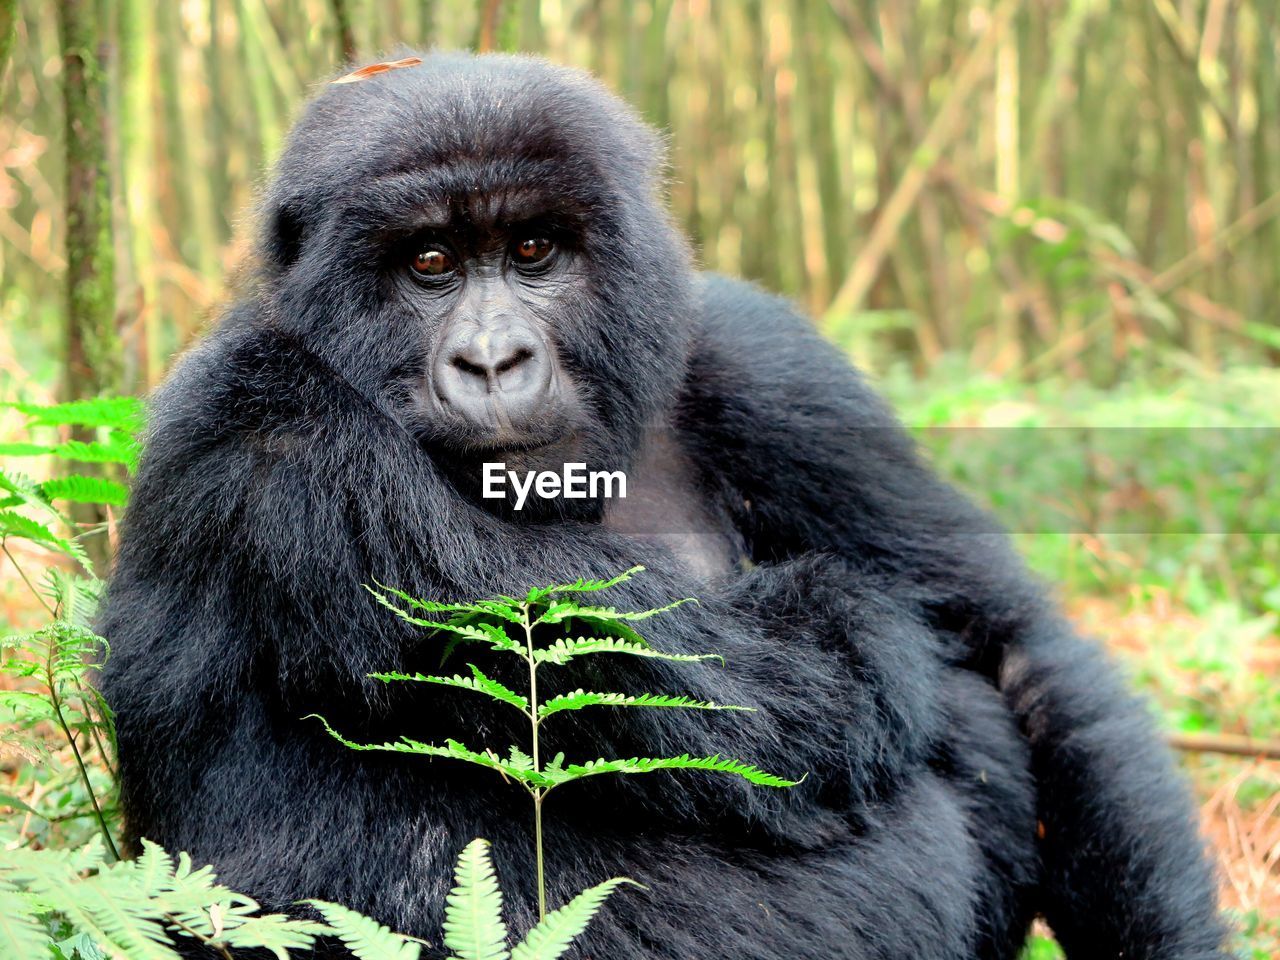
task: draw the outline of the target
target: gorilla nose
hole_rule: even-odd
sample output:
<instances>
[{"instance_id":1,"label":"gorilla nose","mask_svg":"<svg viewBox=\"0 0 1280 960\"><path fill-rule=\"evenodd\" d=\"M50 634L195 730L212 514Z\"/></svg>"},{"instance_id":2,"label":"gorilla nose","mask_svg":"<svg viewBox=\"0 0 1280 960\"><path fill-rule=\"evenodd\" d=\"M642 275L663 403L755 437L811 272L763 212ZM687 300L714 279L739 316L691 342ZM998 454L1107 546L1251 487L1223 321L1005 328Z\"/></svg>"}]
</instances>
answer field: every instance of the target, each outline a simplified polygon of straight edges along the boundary
<instances>
[{"instance_id":1,"label":"gorilla nose","mask_svg":"<svg viewBox=\"0 0 1280 960\"><path fill-rule=\"evenodd\" d=\"M546 348L533 331L522 325L509 325L500 328L482 327L459 331L446 342L437 357L436 368L433 372L439 397L472 421L505 427L534 412L549 394L551 385L551 364Z\"/></svg>"}]
</instances>

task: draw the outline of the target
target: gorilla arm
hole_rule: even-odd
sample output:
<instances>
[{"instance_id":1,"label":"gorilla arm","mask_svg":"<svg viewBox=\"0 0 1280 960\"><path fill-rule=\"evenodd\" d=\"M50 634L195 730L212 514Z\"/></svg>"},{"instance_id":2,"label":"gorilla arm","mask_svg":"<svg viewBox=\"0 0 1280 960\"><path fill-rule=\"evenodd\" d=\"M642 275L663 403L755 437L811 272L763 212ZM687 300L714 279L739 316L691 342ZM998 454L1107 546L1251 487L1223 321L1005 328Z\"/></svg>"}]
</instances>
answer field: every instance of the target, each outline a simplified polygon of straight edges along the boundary
<instances>
[{"instance_id":1,"label":"gorilla arm","mask_svg":"<svg viewBox=\"0 0 1280 960\"><path fill-rule=\"evenodd\" d=\"M1180 958L1222 957L1223 927L1216 914L1212 875L1196 832L1189 798L1142 705L1127 692L1097 649L1077 637L1028 574L995 524L922 464L909 437L845 359L784 303L741 283L710 278L704 290L704 324L684 409L699 459L732 477L755 558L775 561L810 551L831 551L883 578L896 595L920 606L935 630L953 646L953 658L999 682L1032 745L1046 873L1042 908L1069 955Z\"/></svg>"}]
</instances>

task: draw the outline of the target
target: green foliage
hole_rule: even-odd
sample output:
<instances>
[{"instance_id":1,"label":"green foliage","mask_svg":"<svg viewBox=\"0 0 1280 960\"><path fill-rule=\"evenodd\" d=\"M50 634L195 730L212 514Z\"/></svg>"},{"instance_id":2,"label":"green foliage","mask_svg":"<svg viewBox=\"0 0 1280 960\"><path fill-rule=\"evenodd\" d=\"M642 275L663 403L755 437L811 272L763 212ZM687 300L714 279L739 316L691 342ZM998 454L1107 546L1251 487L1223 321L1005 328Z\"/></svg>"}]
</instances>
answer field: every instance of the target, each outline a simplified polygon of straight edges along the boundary
<instances>
[{"instance_id":1,"label":"green foliage","mask_svg":"<svg viewBox=\"0 0 1280 960\"><path fill-rule=\"evenodd\" d=\"M577 691L538 702L535 673L541 664L561 665L578 656L603 652L686 661L708 659L715 655L683 655L658 652L641 635L627 628L628 637L556 637L539 644L535 639L535 628L576 623L617 631L618 625L645 620L689 601L682 600L651 610L629 611L557 598L562 595L596 592L620 584L642 570L639 566L607 580L580 580L575 583L534 588L522 599L507 597L464 602L443 603L415 598L395 588L369 589L376 599L405 621L467 643L485 644L492 650L520 655L528 663L532 682L529 697L489 678L475 663L467 663L472 677L393 673L376 673L369 676L384 682L426 682L478 692L517 709L529 718L537 757L536 740L541 722L553 714L596 706L639 707L708 710L749 710L753 708L702 701L682 695L641 694ZM602 772L643 773L661 769L703 769L740 776L752 782L775 787L794 786L796 782L766 774L747 764L717 757L613 760L601 758L579 764L544 766L536 763L527 769L491 750L477 751L451 739L442 745L424 744L405 737L395 743L361 744L347 740L325 722L329 732L349 747L447 757L487 766L525 785L534 794L543 793L560 784ZM415 616L413 611L452 615L446 620L429 620ZM509 625L517 630L515 638L508 633Z\"/></svg>"},{"instance_id":2,"label":"green foliage","mask_svg":"<svg viewBox=\"0 0 1280 960\"><path fill-rule=\"evenodd\" d=\"M502 897L489 857L487 841L476 839L465 848L459 858L455 874L455 887L448 897L444 925L445 944L458 960L496 960L507 956L507 929L501 913Z\"/></svg>"},{"instance_id":3,"label":"green foliage","mask_svg":"<svg viewBox=\"0 0 1280 960\"><path fill-rule=\"evenodd\" d=\"M9 458L52 456L55 460L119 465L132 472L140 452L136 435L142 426L143 408L140 400L128 397L112 397L49 405L17 403L0 404L25 415L32 442L0 444L0 455ZM82 535L101 531L79 531L66 513L58 507L60 503L86 503L122 507L127 499L127 487L109 478L73 474L39 482L17 471L0 470L0 546L10 539L22 539L70 559L92 576L91 564L81 542ZM55 438L49 442L40 442L37 433L70 425L96 431L97 438L89 441Z\"/></svg>"},{"instance_id":4,"label":"green foliage","mask_svg":"<svg viewBox=\"0 0 1280 960\"><path fill-rule=\"evenodd\" d=\"M1211 379L1175 374L1140 379L1105 390L1060 381L1031 385L973 373L958 359L921 384L906 367L897 369L882 384L941 474L970 492L1016 534L1033 567L1071 592L1113 595L1139 588L1170 592L1198 615L1225 601L1242 606L1247 615L1280 614L1280 501L1267 487L1275 471L1278 420L1274 398L1280 394L1280 370L1238 367Z\"/></svg>"},{"instance_id":5,"label":"green foliage","mask_svg":"<svg viewBox=\"0 0 1280 960\"><path fill-rule=\"evenodd\" d=\"M570 694L554 696L538 707L538 718L544 718L557 712L580 709L590 706L623 706L712 710L751 710L747 707L722 705L709 701L698 701L685 696L668 696L644 694L634 696L617 693L595 693L580 689Z\"/></svg>"},{"instance_id":6,"label":"green foliage","mask_svg":"<svg viewBox=\"0 0 1280 960\"><path fill-rule=\"evenodd\" d=\"M681 600L650 610L620 611L613 607L580 602L576 596L601 592L625 582L644 568L635 567L608 579L580 579L573 583L530 588L523 598L506 596L463 602L442 602L420 599L392 587L369 588L376 600L408 623L448 637L442 660L458 645L479 644L497 652L519 655L527 665L529 678L527 695L490 678L474 663L467 664L471 677L378 672L369 676L381 681L431 683L479 693L520 711L530 723L529 753L514 744L507 747L505 758L492 748L478 750L451 739L442 744L423 743L403 736L399 741L374 744L351 741L318 716L329 733L349 748L448 758L486 767L524 788L533 800L540 918L547 921L543 872L542 803L554 788L588 777L606 774L639 775L665 770L699 770L736 776L763 787L787 788L800 782L779 777L740 760L720 757L600 758L566 764L563 753L544 763L540 747L541 723L556 714L600 706L609 707L741 711L753 708L705 701L683 695L579 690L539 700L537 672L542 665L562 666L578 656L605 653L688 662L719 658L712 654L674 654L658 651L631 625L669 611L690 600ZM568 632L575 626L607 632L599 636L548 635L548 630ZM436 619L419 618L418 613L432 614ZM460 958L491 955L474 952Z\"/></svg>"},{"instance_id":7,"label":"green foliage","mask_svg":"<svg viewBox=\"0 0 1280 960\"><path fill-rule=\"evenodd\" d=\"M338 938L361 960L416 960L420 947L366 918L336 904L310 901L325 921L262 913L258 903L219 884L210 867L196 869L185 853L175 859L157 845L144 840L142 855L135 860L109 862L103 845L97 838L78 850L34 850L7 842L0 849L0 956L22 960L50 957L85 960L119 956L128 960L178 960L174 940L195 939L226 955L237 949L261 948L284 960L294 952L309 951L318 938Z\"/></svg>"},{"instance_id":8,"label":"green foliage","mask_svg":"<svg viewBox=\"0 0 1280 960\"><path fill-rule=\"evenodd\" d=\"M331 935L335 936L361 960L417 960L421 949L420 944L391 931L386 927L359 913L338 904L310 899L307 903L316 908L329 926Z\"/></svg>"},{"instance_id":9,"label":"green foliage","mask_svg":"<svg viewBox=\"0 0 1280 960\"><path fill-rule=\"evenodd\" d=\"M112 834L118 822L114 776L114 731L110 711L92 684L92 672L108 654L107 644L91 627L102 591L73 523L59 508L60 501L124 506L128 489L114 480L73 474L38 483L17 472L0 471L0 548L49 617L41 626L0 637L0 748L28 761L18 768L17 786L33 785L32 801L0 793L0 806L16 813L14 821L0 821L0 957L15 960L178 960L174 939L198 939L226 957L241 949L264 950L283 960L311 950L318 937L339 939L361 960L417 960L419 945L340 905L310 901L324 921L261 913L257 902L216 883L211 868L195 869L186 853L175 858L145 839L140 858L121 861ZM138 451L132 435L141 427L142 404L133 398L107 398L48 406L13 404L36 430L79 425L99 431L96 440L3 445L0 456L50 455L66 459L114 463L132 469ZM6 542L22 539L45 549L53 563L41 577L30 577Z\"/></svg>"},{"instance_id":10,"label":"green foliage","mask_svg":"<svg viewBox=\"0 0 1280 960\"><path fill-rule=\"evenodd\" d=\"M507 946L508 932L502 914L502 895L490 859L488 841L477 839L469 844L460 855L455 875L455 885L448 897L444 927L446 947L451 951L450 960L553 960L563 955L610 895L620 886L631 881L615 878L583 891L562 907L545 916L527 935L524 941L509 950Z\"/></svg>"},{"instance_id":11,"label":"green foliage","mask_svg":"<svg viewBox=\"0 0 1280 960\"><path fill-rule=\"evenodd\" d=\"M1019 955L1018 960L1064 960L1065 955L1054 939L1037 934L1031 934Z\"/></svg>"}]
</instances>

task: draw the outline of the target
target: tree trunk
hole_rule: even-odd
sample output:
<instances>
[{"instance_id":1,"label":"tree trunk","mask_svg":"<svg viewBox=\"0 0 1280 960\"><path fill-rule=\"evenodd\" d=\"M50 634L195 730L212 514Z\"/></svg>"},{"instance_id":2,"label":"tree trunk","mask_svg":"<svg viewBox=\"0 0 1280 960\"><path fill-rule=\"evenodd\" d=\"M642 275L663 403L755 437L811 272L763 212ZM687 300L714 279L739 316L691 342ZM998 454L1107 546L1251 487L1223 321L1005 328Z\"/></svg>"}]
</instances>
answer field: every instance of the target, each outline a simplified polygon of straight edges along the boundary
<instances>
[{"instance_id":1,"label":"tree trunk","mask_svg":"<svg viewBox=\"0 0 1280 960\"><path fill-rule=\"evenodd\" d=\"M64 59L63 75L66 153L66 196L67 328L64 394L68 400L84 399L119 389L122 355L115 319L114 262L111 232L111 211L105 135L106 115L104 89L107 55L107 45L96 46L98 27L94 0L61 0L58 7L59 32ZM102 506L77 504L72 516L84 531L102 528L107 518ZM110 556L107 536L100 534L88 537L85 546L101 574ZM95 439L91 432L74 438L87 441Z\"/></svg>"}]
</instances>

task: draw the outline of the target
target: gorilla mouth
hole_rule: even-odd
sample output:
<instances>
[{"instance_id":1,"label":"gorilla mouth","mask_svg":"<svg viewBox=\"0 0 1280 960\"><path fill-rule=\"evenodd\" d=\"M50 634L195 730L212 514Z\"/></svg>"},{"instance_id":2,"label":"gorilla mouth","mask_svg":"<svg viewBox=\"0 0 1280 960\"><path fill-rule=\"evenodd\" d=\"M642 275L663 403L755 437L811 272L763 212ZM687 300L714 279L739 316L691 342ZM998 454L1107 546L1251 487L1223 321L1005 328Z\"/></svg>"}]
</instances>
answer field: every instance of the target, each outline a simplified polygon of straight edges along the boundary
<instances>
[{"instance_id":1,"label":"gorilla mouth","mask_svg":"<svg viewBox=\"0 0 1280 960\"><path fill-rule=\"evenodd\" d=\"M479 424L448 411L438 411L432 416L419 416L413 431L420 444L431 453L466 462L505 456L533 460L551 459L561 450L567 458L578 443L578 427L562 410L532 422L514 424L509 421L499 424Z\"/></svg>"}]
</instances>

